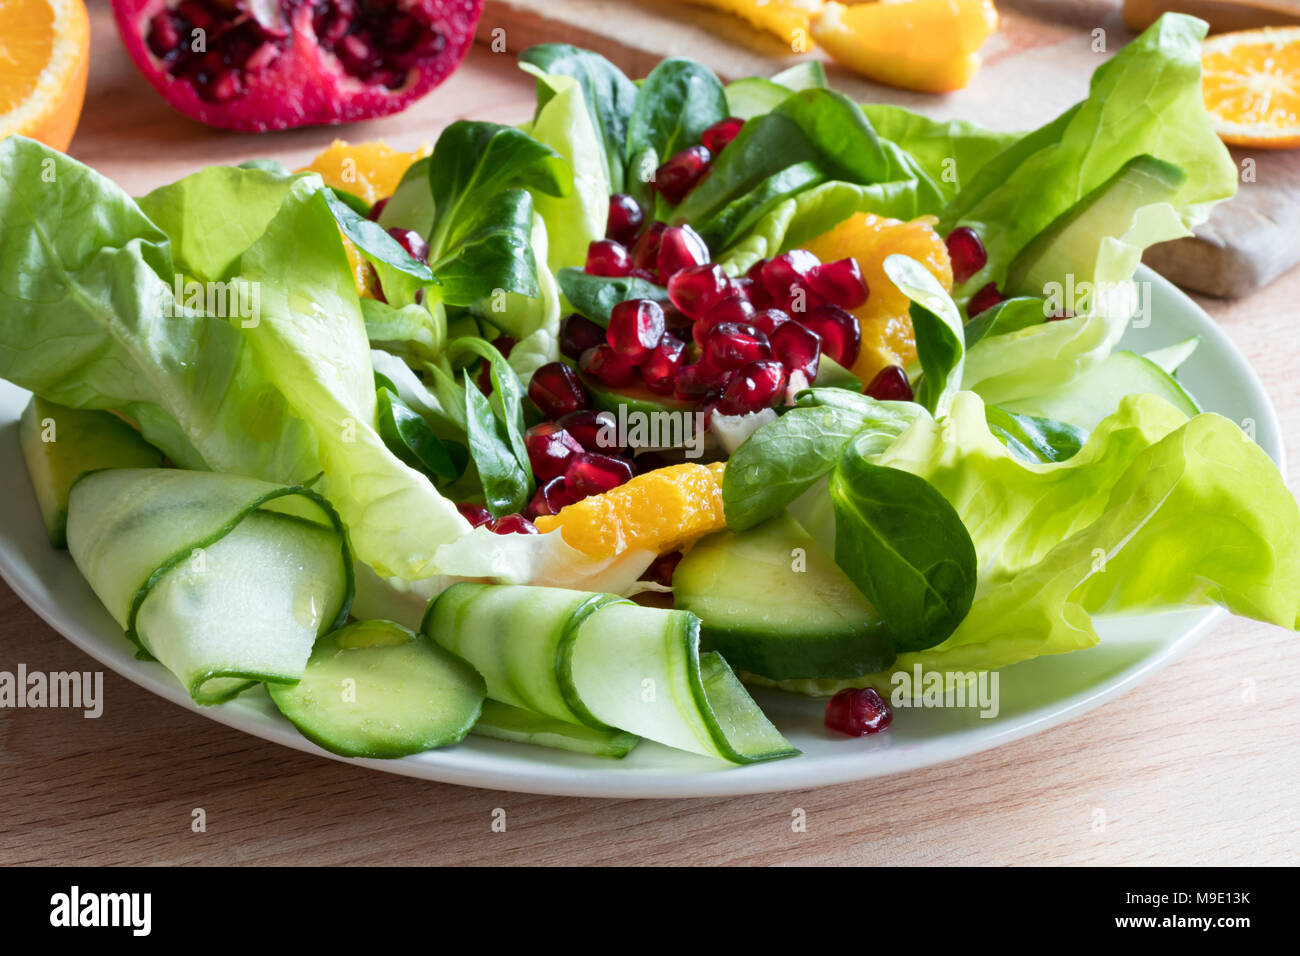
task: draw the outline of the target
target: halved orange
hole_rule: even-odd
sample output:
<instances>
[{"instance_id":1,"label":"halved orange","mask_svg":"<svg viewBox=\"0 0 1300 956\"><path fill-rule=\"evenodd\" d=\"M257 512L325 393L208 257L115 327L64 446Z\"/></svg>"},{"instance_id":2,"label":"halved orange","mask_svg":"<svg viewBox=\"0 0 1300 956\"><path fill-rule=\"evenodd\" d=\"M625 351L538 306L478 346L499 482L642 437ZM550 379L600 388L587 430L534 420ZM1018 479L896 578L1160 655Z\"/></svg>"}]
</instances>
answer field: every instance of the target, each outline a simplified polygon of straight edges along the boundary
<instances>
[{"instance_id":1,"label":"halved orange","mask_svg":"<svg viewBox=\"0 0 1300 956\"><path fill-rule=\"evenodd\" d=\"M1204 41L1202 89L1206 107L1214 118L1216 131L1226 143L1257 148L1280 149L1300 147L1300 26L1264 28L1220 34Z\"/></svg>"},{"instance_id":2,"label":"halved orange","mask_svg":"<svg viewBox=\"0 0 1300 956\"><path fill-rule=\"evenodd\" d=\"M88 13L82 0L0 0L0 138L15 133L28 136L62 152L69 145L81 114L87 80L89 44Z\"/></svg>"},{"instance_id":3,"label":"halved orange","mask_svg":"<svg viewBox=\"0 0 1300 956\"><path fill-rule=\"evenodd\" d=\"M810 17L819 12L826 4L826 0L686 0L690 3L722 10L740 17L759 29L769 32L791 47L793 52L806 52L810 41L809 28Z\"/></svg>"}]
</instances>

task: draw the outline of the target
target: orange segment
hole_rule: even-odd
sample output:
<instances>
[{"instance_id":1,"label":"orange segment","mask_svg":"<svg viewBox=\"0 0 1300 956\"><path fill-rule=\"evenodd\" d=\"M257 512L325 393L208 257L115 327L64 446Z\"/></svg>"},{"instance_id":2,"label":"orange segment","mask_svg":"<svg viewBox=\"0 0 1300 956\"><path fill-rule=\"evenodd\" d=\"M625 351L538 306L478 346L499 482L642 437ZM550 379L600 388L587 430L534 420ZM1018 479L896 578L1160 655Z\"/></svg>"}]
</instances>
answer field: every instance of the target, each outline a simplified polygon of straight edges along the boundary
<instances>
[{"instance_id":1,"label":"orange segment","mask_svg":"<svg viewBox=\"0 0 1300 956\"><path fill-rule=\"evenodd\" d=\"M977 52L996 28L999 16L991 0L891 0L884 2L848 6L831 1L811 22L813 39L839 61L869 78L889 85L927 92L945 92L965 87L981 64Z\"/></svg>"},{"instance_id":2,"label":"orange segment","mask_svg":"<svg viewBox=\"0 0 1300 956\"><path fill-rule=\"evenodd\" d=\"M867 385L882 368L891 365L904 366L916 358L915 340L909 313L910 300L893 285L883 270L883 261L891 253L900 253L916 259L949 291L952 286L952 270L945 244L934 228L936 217L924 216L907 222L861 212L843 221L831 230L803 245L824 262L851 257L856 259L869 288L867 303L853 311L862 324L862 345L859 357L852 370Z\"/></svg>"},{"instance_id":3,"label":"orange segment","mask_svg":"<svg viewBox=\"0 0 1300 956\"><path fill-rule=\"evenodd\" d=\"M592 557L609 558L637 548L665 554L705 534L725 528L721 487L725 463L705 464L687 463L658 469L638 476L608 492L587 498L563 508L557 516L539 516L534 524L544 533L559 528L565 543Z\"/></svg>"},{"instance_id":4,"label":"orange segment","mask_svg":"<svg viewBox=\"0 0 1300 956\"><path fill-rule=\"evenodd\" d=\"M0 138L15 133L34 138L53 148L64 151L71 140L81 113L87 81L89 42L88 14L82 0L0 0Z\"/></svg>"},{"instance_id":5,"label":"orange segment","mask_svg":"<svg viewBox=\"0 0 1300 956\"><path fill-rule=\"evenodd\" d=\"M1204 42L1202 91L1206 107L1213 117L1218 135L1229 144L1262 148L1300 148L1300 26L1240 31L1213 36Z\"/></svg>"},{"instance_id":6,"label":"orange segment","mask_svg":"<svg viewBox=\"0 0 1300 956\"><path fill-rule=\"evenodd\" d=\"M692 4L714 8L733 14L744 19L759 29L767 31L791 46L794 52L806 52L809 45L810 17L819 12L826 4L825 0L686 0Z\"/></svg>"}]
</instances>

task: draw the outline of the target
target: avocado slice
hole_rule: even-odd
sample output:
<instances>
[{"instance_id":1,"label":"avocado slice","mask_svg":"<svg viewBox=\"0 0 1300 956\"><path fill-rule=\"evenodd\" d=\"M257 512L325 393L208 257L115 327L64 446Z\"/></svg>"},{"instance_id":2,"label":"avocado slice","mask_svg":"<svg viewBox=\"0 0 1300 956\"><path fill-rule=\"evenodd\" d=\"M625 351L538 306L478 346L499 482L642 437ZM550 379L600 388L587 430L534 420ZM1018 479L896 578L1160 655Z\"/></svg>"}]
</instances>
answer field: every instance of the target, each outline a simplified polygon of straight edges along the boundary
<instances>
[{"instance_id":1,"label":"avocado slice","mask_svg":"<svg viewBox=\"0 0 1300 956\"><path fill-rule=\"evenodd\" d=\"M69 490L76 480L87 472L109 468L157 468L163 463L163 454L143 440L135 429L108 411L67 408L33 396L20 418L19 431L20 443L51 545L56 548L66 548L66 525Z\"/></svg>"},{"instance_id":2,"label":"avocado slice","mask_svg":"<svg viewBox=\"0 0 1300 956\"><path fill-rule=\"evenodd\" d=\"M673 576L674 607L693 612L702 619L701 648L718 651L735 668L775 680L810 678L850 678L883 670L893 663L895 655L890 636L877 612L846 575L792 517L785 513L744 532L723 531L701 539L683 556Z\"/></svg>"},{"instance_id":3,"label":"avocado slice","mask_svg":"<svg viewBox=\"0 0 1300 956\"><path fill-rule=\"evenodd\" d=\"M1077 280L1090 279L1104 237L1125 235L1133 224L1134 215L1141 207L1171 199L1187 177L1180 167L1144 154L1130 159L1112 177L1079 200L1038 234L1013 260L1003 285L1006 296L1042 296L1047 283L1061 281L1072 273Z\"/></svg>"}]
</instances>

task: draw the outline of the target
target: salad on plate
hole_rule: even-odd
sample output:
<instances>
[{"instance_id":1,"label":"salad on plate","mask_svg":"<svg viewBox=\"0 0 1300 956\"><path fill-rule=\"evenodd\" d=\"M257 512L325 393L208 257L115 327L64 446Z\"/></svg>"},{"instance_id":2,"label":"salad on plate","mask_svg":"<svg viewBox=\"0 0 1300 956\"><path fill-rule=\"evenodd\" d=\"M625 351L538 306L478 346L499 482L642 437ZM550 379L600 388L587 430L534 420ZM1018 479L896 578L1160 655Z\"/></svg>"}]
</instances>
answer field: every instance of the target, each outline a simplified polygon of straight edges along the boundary
<instances>
[{"instance_id":1,"label":"salad on plate","mask_svg":"<svg viewBox=\"0 0 1300 956\"><path fill-rule=\"evenodd\" d=\"M747 690L758 685L828 699L826 726L852 737L886 730L894 674L921 674L950 690L988 671L1096 645L1093 617L1208 605L1294 629L1300 604L1300 510L1274 464L1237 423L1203 409L1176 376L1196 338L1141 355L1118 346L1129 323L1151 321L1149 292L1134 275L1145 247L1184 235L1236 189L1236 170L1201 103L1201 21L1168 14L1095 72L1087 98L1038 129L1016 135L849 99L829 87L818 63L725 84L699 62L671 58L635 82L598 54L556 43L525 50L518 65L536 79L537 111L521 126L458 120L421 153L339 144L296 173L271 160L208 167L138 198L67 156L16 135L0 141L0 376L33 393L18 433L50 544L67 552L140 656L171 672L197 703L216 706L263 684L280 713L317 745L342 756L399 757L459 743L468 733L618 759L643 739L740 765L797 754Z\"/></svg>"}]
</instances>

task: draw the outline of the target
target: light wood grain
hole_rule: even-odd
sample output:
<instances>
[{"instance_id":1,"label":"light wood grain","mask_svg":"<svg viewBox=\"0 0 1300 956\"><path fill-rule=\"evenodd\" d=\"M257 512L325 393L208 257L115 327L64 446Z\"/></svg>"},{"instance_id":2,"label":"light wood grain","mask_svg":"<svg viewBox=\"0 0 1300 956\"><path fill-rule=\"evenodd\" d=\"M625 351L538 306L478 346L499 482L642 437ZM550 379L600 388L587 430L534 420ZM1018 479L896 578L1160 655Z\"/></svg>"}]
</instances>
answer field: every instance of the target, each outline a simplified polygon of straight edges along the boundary
<instances>
[{"instance_id":1,"label":"light wood grain","mask_svg":"<svg viewBox=\"0 0 1300 956\"><path fill-rule=\"evenodd\" d=\"M103 717L88 721L75 711L0 710L0 863L183 864L993 864L1026 863L1297 864L1300 839L1293 824L1300 799L1300 664L1294 636L1268 626L1233 620L1220 626L1181 660L1121 699L1064 726L982 755L900 777L788 794L676 801L566 799L460 788L392 776L278 747L179 709L107 671ZM73 152L139 192L204 162L271 154L295 163L334 137L333 131L303 131L261 138L219 135L169 115L119 55L98 9L90 99ZM1262 293L1231 304L1204 302L1263 376L1288 436L1300 433L1300 343L1290 318L1300 293L1300 272L1292 272ZM530 109L532 90L507 60L479 49L446 88L407 116L346 130L352 140L381 134L405 146L433 136L441 124L464 114L514 120ZM0 584L0 669L98 669L98 665L60 637ZM192 810L205 810L207 832L191 832ZM792 811L807 814L807 833L792 832ZM506 810L506 832L490 827L497 807Z\"/></svg>"}]
</instances>

